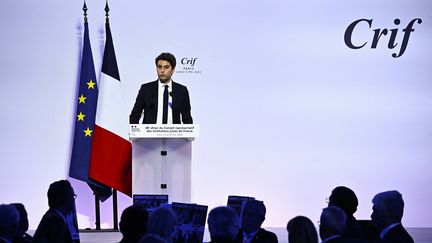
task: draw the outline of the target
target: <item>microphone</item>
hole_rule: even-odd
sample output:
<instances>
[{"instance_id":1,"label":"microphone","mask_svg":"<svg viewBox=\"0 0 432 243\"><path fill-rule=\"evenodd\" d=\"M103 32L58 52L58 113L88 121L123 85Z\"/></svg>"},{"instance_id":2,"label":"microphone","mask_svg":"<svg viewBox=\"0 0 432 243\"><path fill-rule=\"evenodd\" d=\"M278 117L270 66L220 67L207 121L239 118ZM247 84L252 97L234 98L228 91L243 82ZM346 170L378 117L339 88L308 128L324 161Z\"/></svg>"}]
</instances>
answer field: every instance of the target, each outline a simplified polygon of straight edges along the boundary
<instances>
[{"instance_id":1,"label":"microphone","mask_svg":"<svg viewBox=\"0 0 432 243\"><path fill-rule=\"evenodd\" d=\"M172 102L169 102L169 106L172 110ZM173 97L172 92L173 91L169 92L169 94L172 98Z\"/></svg>"}]
</instances>

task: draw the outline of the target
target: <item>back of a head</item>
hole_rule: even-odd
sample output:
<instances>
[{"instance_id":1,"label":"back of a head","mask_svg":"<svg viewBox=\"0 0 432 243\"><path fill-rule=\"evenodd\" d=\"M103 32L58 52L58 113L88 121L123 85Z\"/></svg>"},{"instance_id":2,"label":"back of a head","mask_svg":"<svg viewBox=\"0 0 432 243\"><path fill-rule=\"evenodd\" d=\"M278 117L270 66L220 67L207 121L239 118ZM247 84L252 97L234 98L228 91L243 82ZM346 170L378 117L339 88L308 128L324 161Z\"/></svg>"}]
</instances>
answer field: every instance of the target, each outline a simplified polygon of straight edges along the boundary
<instances>
[{"instance_id":1,"label":"back of a head","mask_svg":"<svg viewBox=\"0 0 432 243\"><path fill-rule=\"evenodd\" d=\"M171 241L173 229L177 221L177 217L176 215L171 208L165 207L159 207L155 209L150 213L150 214L148 226L148 233L156 235L168 241Z\"/></svg>"},{"instance_id":2,"label":"back of a head","mask_svg":"<svg viewBox=\"0 0 432 243\"><path fill-rule=\"evenodd\" d=\"M148 213L145 207L141 205L132 205L125 209L122 213L120 223L120 231L123 236L123 241L131 242L128 240L137 241L141 237L147 233Z\"/></svg>"},{"instance_id":3,"label":"back of a head","mask_svg":"<svg viewBox=\"0 0 432 243\"><path fill-rule=\"evenodd\" d=\"M322 239L335 235L342 235L345 229L347 217L344 211L339 208L335 206L330 206L328 207L323 209L320 219L320 235Z\"/></svg>"},{"instance_id":4,"label":"back of a head","mask_svg":"<svg viewBox=\"0 0 432 243\"><path fill-rule=\"evenodd\" d=\"M207 223L208 223L208 227L211 239L214 240L214 239L225 240L229 241L235 239L238 233L240 226L240 220L236 212L232 208L225 206L221 206L213 209L209 212Z\"/></svg>"},{"instance_id":5,"label":"back of a head","mask_svg":"<svg viewBox=\"0 0 432 243\"><path fill-rule=\"evenodd\" d=\"M255 200L249 200L245 202L244 209L242 210L246 210L255 211L257 215L260 215L261 217L265 217L266 213L266 208L263 201Z\"/></svg>"},{"instance_id":6,"label":"back of a head","mask_svg":"<svg viewBox=\"0 0 432 243\"><path fill-rule=\"evenodd\" d=\"M404 206L404 202L401 194L397 190L382 192L378 194L373 198L372 203L374 204L374 208L380 212L379 216L385 217L386 221L395 223L397 222L401 222L403 215Z\"/></svg>"},{"instance_id":7,"label":"back of a head","mask_svg":"<svg viewBox=\"0 0 432 243\"><path fill-rule=\"evenodd\" d=\"M47 194L48 198L48 203L50 208L56 208L65 207L69 210L73 210L74 196L74 192L72 187L69 181L65 180L61 180L59 181L53 182L49 187Z\"/></svg>"},{"instance_id":8,"label":"back of a head","mask_svg":"<svg viewBox=\"0 0 432 243\"><path fill-rule=\"evenodd\" d=\"M243 230L248 233L258 230L261 226L265 219L266 212L266 208L263 202L264 201L254 200L248 200L247 202L246 200L244 207L242 211L241 221L241 225Z\"/></svg>"},{"instance_id":9,"label":"back of a head","mask_svg":"<svg viewBox=\"0 0 432 243\"><path fill-rule=\"evenodd\" d=\"M15 237L18 231L19 223L19 213L17 209L14 206L6 204L1 204L0 207L0 236L6 239L11 240Z\"/></svg>"},{"instance_id":10,"label":"back of a head","mask_svg":"<svg viewBox=\"0 0 432 243\"><path fill-rule=\"evenodd\" d=\"M297 216L290 220L287 225L288 237L288 242L291 243L318 243L318 237L316 229L314 225L310 219L304 216Z\"/></svg>"},{"instance_id":11,"label":"back of a head","mask_svg":"<svg viewBox=\"0 0 432 243\"><path fill-rule=\"evenodd\" d=\"M358 201L357 197L354 192L350 188L343 186L338 186L332 190L332 192L329 198L329 206L336 206L340 208L345 211L346 214L351 215L352 215L357 211Z\"/></svg>"},{"instance_id":12,"label":"back of a head","mask_svg":"<svg viewBox=\"0 0 432 243\"><path fill-rule=\"evenodd\" d=\"M29 227L28 216L27 212L23 204L21 203L12 203L11 205L15 207L18 210L20 219L19 222L19 228L18 232L19 234L23 234L27 231Z\"/></svg>"}]
</instances>

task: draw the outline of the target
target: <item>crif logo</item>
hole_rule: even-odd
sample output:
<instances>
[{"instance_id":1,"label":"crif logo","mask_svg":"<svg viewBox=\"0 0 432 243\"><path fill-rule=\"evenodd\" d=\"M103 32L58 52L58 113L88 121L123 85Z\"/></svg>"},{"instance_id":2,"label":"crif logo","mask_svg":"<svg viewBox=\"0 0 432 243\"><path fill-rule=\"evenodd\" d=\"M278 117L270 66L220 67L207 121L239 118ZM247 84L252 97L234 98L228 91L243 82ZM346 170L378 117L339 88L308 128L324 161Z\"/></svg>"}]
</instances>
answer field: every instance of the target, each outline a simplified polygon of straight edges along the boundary
<instances>
[{"instance_id":1,"label":"crif logo","mask_svg":"<svg viewBox=\"0 0 432 243\"><path fill-rule=\"evenodd\" d=\"M399 28L397 28L401 22L400 19L395 18L393 22L396 28L389 29L387 28L376 28L371 31L371 35L369 40L353 40L353 34L360 28L364 28L365 23L368 27L367 28L371 29L373 24L373 19L359 19L351 23L347 28L344 35L344 39L346 46L352 49L360 49L364 47L371 41L370 48L372 49L376 49L379 42L382 41L387 41L387 46L389 49L393 49L397 47L399 43L396 43L396 39L399 33ZM414 25L423 23L421 18L415 18L408 23L405 28L402 29L403 35L402 43L399 46L399 51L392 54L392 57L397 58L402 56L405 52L407 48L411 32L414 32ZM364 43L362 44L355 44L353 43ZM389 33L389 37L383 37L388 35Z\"/></svg>"},{"instance_id":2,"label":"crif logo","mask_svg":"<svg viewBox=\"0 0 432 243\"><path fill-rule=\"evenodd\" d=\"M196 61L197 61L198 58L194 57L196 58L182 58L181 60L181 64L186 65L190 65L192 67L194 66Z\"/></svg>"},{"instance_id":3,"label":"crif logo","mask_svg":"<svg viewBox=\"0 0 432 243\"><path fill-rule=\"evenodd\" d=\"M197 68L198 58L196 57L184 57L180 59L181 68L178 68L176 72L176 73L187 74L200 74L203 72Z\"/></svg>"}]
</instances>

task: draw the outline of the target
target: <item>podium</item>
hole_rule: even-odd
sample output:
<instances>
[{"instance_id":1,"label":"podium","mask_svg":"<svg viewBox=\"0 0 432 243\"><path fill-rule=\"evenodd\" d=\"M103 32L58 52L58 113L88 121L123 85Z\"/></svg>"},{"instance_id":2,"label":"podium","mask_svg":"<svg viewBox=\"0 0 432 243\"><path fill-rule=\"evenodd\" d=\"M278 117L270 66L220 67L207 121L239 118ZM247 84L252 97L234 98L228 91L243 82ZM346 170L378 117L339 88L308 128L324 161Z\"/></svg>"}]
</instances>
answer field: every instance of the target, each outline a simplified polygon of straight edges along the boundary
<instances>
[{"instance_id":1,"label":"podium","mask_svg":"<svg viewBox=\"0 0 432 243\"><path fill-rule=\"evenodd\" d=\"M129 136L132 143L132 194L167 194L170 202L183 202L187 203L191 202L191 172L192 142L199 135L199 125L195 124L131 124Z\"/></svg>"}]
</instances>

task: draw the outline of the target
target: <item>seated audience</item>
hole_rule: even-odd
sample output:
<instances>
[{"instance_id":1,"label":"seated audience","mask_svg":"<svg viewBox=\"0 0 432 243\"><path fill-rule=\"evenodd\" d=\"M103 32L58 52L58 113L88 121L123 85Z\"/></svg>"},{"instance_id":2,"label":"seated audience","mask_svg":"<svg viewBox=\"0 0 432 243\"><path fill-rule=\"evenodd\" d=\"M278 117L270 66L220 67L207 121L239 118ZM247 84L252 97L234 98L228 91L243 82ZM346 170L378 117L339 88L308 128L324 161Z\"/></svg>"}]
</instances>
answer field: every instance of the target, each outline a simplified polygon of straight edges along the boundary
<instances>
[{"instance_id":1,"label":"seated audience","mask_svg":"<svg viewBox=\"0 0 432 243\"><path fill-rule=\"evenodd\" d=\"M277 237L274 233L261 228L261 226L265 219L266 209L265 205L262 201L254 200L246 201L244 207L242 211L241 222L241 229L237 238L237 242L248 243L277 243L278 241Z\"/></svg>"},{"instance_id":2,"label":"seated audience","mask_svg":"<svg viewBox=\"0 0 432 243\"><path fill-rule=\"evenodd\" d=\"M373 212L371 216L372 221L372 225L380 232L380 236L381 240L378 242L393 243L414 243L413 239L402 225L401 222L403 216L404 202L401 194L397 191L385 191L387 192L382 192L376 195L375 196L372 201L373 205Z\"/></svg>"},{"instance_id":3,"label":"seated audience","mask_svg":"<svg viewBox=\"0 0 432 243\"><path fill-rule=\"evenodd\" d=\"M23 204L19 203L14 203L10 205L14 206L17 210L18 210L20 219L19 222L19 226L17 236L14 238L13 243L31 243L33 239L33 237L26 233L29 227L28 217L27 212Z\"/></svg>"},{"instance_id":4,"label":"seated audience","mask_svg":"<svg viewBox=\"0 0 432 243\"><path fill-rule=\"evenodd\" d=\"M346 226L343 234L342 235L347 238L364 239L363 233L360 225L356 219L353 215L357 210L358 200L354 192L349 188L343 186L339 186L334 188L329 198L329 206L334 206L338 207L344 211L347 217Z\"/></svg>"},{"instance_id":5,"label":"seated audience","mask_svg":"<svg viewBox=\"0 0 432 243\"><path fill-rule=\"evenodd\" d=\"M304 216L296 216L288 222L287 226L288 236L288 242L291 243L318 243L318 238L317 231L314 225L310 219Z\"/></svg>"},{"instance_id":6,"label":"seated audience","mask_svg":"<svg viewBox=\"0 0 432 243\"><path fill-rule=\"evenodd\" d=\"M209 212L207 223L208 223L208 228L210 235L211 241L208 243L234 243L240 227L240 220L237 214L232 208L224 206L220 206L213 209Z\"/></svg>"},{"instance_id":7,"label":"seated audience","mask_svg":"<svg viewBox=\"0 0 432 243\"><path fill-rule=\"evenodd\" d=\"M16 236L18 231L19 223L19 212L14 206L6 204L1 204L0 207L0 243L11 243L12 241Z\"/></svg>"},{"instance_id":8,"label":"seated audience","mask_svg":"<svg viewBox=\"0 0 432 243\"><path fill-rule=\"evenodd\" d=\"M52 183L47 192L49 209L42 218L35 232L33 240L34 243L43 242L51 242L56 243L61 242L65 243L72 242L79 242L79 238L74 238L77 233L71 218L75 210L75 196L74 191L69 181L65 180L62 180Z\"/></svg>"},{"instance_id":9,"label":"seated audience","mask_svg":"<svg viewBox=\"0 0 432 243\"><path fill-rule=\"evenodd\" d=\"M122 238L120 243L137 243L142 236L144 236L147 232L148 217L148 213L145 207L141 205L133 205L128 207L123 211L120 219L119 228L122 234Z\"/></svg>"},{"instance_id":10,"label":"seated audience","mask_svg":"<svg viewBox=\"0 0 432 243\"><path fill-rule=\"evenodd\" d=\"M169 243L173 242L172 235L173 235L174 227L177 222L177 217L171 208L161 206L153 210L150 214L148 226L148 234L152 234L160 237Z\"/></svg>"}]
</instances>

